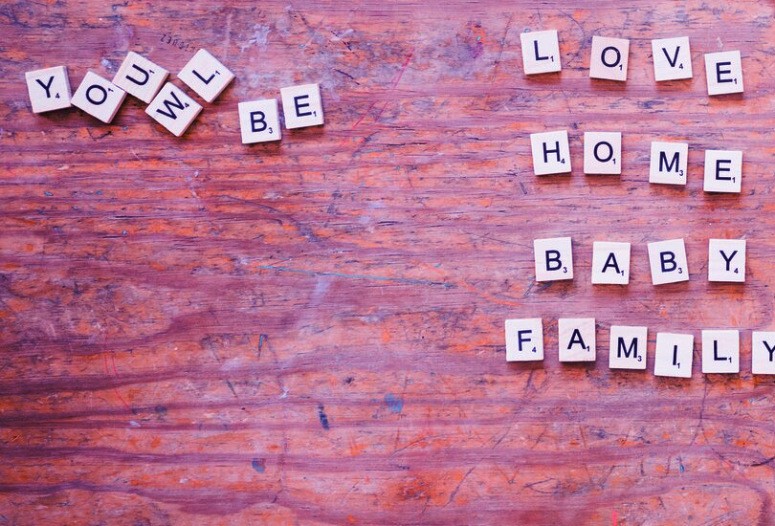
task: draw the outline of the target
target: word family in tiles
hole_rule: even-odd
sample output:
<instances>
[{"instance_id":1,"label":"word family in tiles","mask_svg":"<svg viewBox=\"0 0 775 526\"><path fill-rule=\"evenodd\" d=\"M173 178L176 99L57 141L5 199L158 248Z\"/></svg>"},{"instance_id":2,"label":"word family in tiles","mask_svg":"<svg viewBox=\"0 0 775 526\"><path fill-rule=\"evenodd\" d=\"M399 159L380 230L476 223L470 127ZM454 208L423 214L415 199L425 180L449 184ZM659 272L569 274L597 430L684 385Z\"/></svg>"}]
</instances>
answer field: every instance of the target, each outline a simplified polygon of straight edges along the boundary
<instances>
[{"instance_id":1,"label":"word family in tiles","mask_svg":"<svg viewBox=\"0 0 775 526\"><path fill-rule=\"evenodd\" d=\"M692 333L657 332L653 355L653 373L657 376L692 378L695 339ZM597 358L597 331L595 318L559 318L557 322L557 355L559 363L584 362L595 362ZM649 362L648 337L649 328L645 326L621 326L613 325L609 327L608 350L608 365L610 369L647 370ZM740 374L740 331L733 329L711 329L701 331L701 373L706 374ZM509 319L505 321L506 357L508 362L526 362L545 361L543 320L539 318ZM751 335L750 360L752 374L775 374L775 332L753 331Z\"/></svg>"},{"instance_id":2,"label":"word family in tiles","mask_svg":"<svg viewBox=\"0 0 775 526\"><path fill-rule=\"evenodd\" d=\"M181 88L168 80L169 71L138 53L129 52L112 80L106 79L89 70L72 97L67 68L63 65L27 72L26 79L32 110L35 114L68 108L74 106L105 123L111 123L128 94L148 105L145 113L175 136L182 136L203 110L203 106ZM178 73L177 78L206 103L213 103L235 78L234 74L206 49L200 49ZM282 140L277 99L259 99L237 104L243 144ZM324 125L324 116L319 84L296 85L280 89L286 129L291 129Z\"/></svg>"}]
</instances>

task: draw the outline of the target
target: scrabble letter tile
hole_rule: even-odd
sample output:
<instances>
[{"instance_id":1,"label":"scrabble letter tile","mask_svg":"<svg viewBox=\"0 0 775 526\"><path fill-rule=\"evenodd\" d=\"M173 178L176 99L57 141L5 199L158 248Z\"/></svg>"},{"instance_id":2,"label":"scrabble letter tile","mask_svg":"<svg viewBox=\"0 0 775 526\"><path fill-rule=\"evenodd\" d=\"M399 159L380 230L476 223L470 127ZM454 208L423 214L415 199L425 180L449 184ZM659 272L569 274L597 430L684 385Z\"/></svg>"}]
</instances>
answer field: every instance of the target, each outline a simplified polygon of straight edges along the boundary
<instances>
[{"instance_id":1,"label":"scrabble letter tile","mask_svg":"<svg viewBox=\"0 0 775 526\"><path fill-rule=\"evenodd\" d=\"M752 374L775 374L775 332L770 332L754 331L752 335Z\"/></svg>"},{"instance_id":2,"label":"scrabble letter tile","mask_svg":"<svg viewBox=\"0 0 775 526\"><path fill-rule=\"evenodd\" d=\"M689 79L693 76L689 41L689 37L677 37L675 38L669 38L652 40L652 52L653 56L655 80L658 82L663 81L683 79Z\"/></svg>"},{"instance_id":3,"label":"scrabble letter tile","mask_svg":"<svg viewBox=\"0 0 775 526\"><path fill-rule=\"evenodd\" d=\"M647 327L643 326L611 326L610 331L609 362L609 368L614 369L627 369L646 370L647 344Z\"/></svg>"},{"instance_id":4,"label":"scrabble letter tile","mask_svg":"<svg viewBox=\"0 0 775 526\"><path fill-rule=\"evenodd\" d=\"M584 174L621 174L621 132L584 132Z\"/></svg>"},{"instance_id":5,"label":"scrabble letter tile","mask_svg":"<svg viewBox=\"0 0 775 526\"><path fill-rule=\"evenodd\" d=\"M705 67L706 71L708 95L713 96L734 93L742 93L744 90L740 50L714 53L705 54Z\"/></svg>"},{"instance_id":6,"label":"scrabble letter tile","mask_svg":"<svg viewBox=\"0 0 775 526\"><path fill-rule=\"evenodd\" d=\"M92 72L88 71L72 98L72 104L96 118L105 123L110 123L118 111L126 96L126 92L111 82Z\"/></svg>"},{"instance_id":7,"label":"scrabble letter tile","mask_svg":"<svg viewBox=\"0 0 775 526\"><path fill-rule=\"evenodd\" d=\"M526 75L538 74L561 71L558 34L556 30L546 30L535 32L525 32L520 35L524 71Z\"/></svg>"},{"instance_id":8,"label":"scrabble letter tile","mask_svg":"<svg viewBox=\"0 0 775 526\"><path fill-rule=\"evenodd\" d=\"M744 282L746 271L746 240L742 239L709 239L709 245L708 268L708 280L712 282Z\"/></svg>"},{"instance_id":9,"label":"scrabble letter tile","mask_svg":"<svg viewBox=\"0 0 775 526\"><path fill-rule=\"evenodd\" d=\"M535 261L536 281L573 280L572 242L570 237L539 239L534 240L534 251Z\"/></svg>"},{"instance_id":10,"label":"scrabble letter tile","mask_svg":"<svg viewBox=\"0 0 775 526\"><path fill-rule=\"evenodd\" d=\"M690 334L657 333L656 342L654 376L660 376L686 378L691 378L692 370L694 336Z\"/></svg>"},{"instance_id":11,"label":"scrabble letter tile","mask_svg":"<svg viewBox=\"0 0 775 526\"><path fill-rule=\"evenodd\" d=\"M234 74L212 55L204 49L200 49L189 61L179 73L177 77L187 85L204 100L211 103L215 100L234 78Z\"/></svg>"},{"instance_id":12,"label":"scrabble letter tile","mask_svg":"<svg viewBox=\"0 0 775 526\"><path fill-rule=\"evenodd\" d=\"M593 247L592 270L592 284L620 284L625 285L629 283L630 256L630 243L616 242L594 242Z\"/></svg>"},{"instance_id":13,"label":"scrabble letter tile","mask_svg":"<svg viewBox=\"0 0 775 526\"><path fill-rule=\"evenodd\" d=\"M152 101L155 96L168 76L169 72L146 58L134 52L129 52L120 67L113 80L113 83L124 90L129 94L148 104Z\"/></svg>"},{"instance_id":14,"label":"scrabble letter tile","mask_svg":"<svg viewBox=\"0 0 775 526\"><path fill-rule=\"evenodd\" d=\"M71 107L71 90L66 66L58 66L49 68L26 72L25 76L33 113L39 113Z\"/></svg>"},{"instance_id":15,"label":"scrabble letter tile","mask_svg":"<svg viewBox=\"0 0 775 526\"><path fill-rule=\"evenodd\" d=\"M542 361L544 358L544 349L542 319L538 318L531 319L510 319L505 321L506 341L506 358L508 362L529 361Z\"/></svg>"},{"instance_id":16,"label":"scrabble letter tile","mask_svg":"<svg viewBox=\"0 0 775 526\"><path fill-rule=\"evenodd\" d=\"M625 82L627 79L629 44L629 40L625 39L611 38L597 36L593 36L592 39L590 65L590 77L597 79L605 79Z\"/></svg>"},{"instance_id":17,"label":"scrabble letter tile","mask_svg":"<svg viewBox=\"0 0 775 526\"><path fill-rule=\"evenodd\" d=\"M675 239L658 242L649 243L648 248L649 258L653 285L657 285L671 283L680 282L689 280L689 275L684 243L684 239Z\"/></svg>"},{"instance_id":18,"label":"scrabble letter tile","mask_svg":"<svg viewBox=\"0 0 775 526\"><path fill-rule=\"evenodd\" d=\"M596 345L595 318L562 319L562 318L558 320L558 328L559 362L584 362L595 361L596 357Z\"/></svg>"},{"instance_id":19,"label":"scrabble letter tile","mask_svg":"<svg viewBox=\"0 0 775 526\"><path fill-rule=\"evenodd\" d=\"M281 89L282 105L286 129L292 129L321 125L324 123L324 118L319 86L318 84L308 84L288 87Z\"/></svg>"},{"instance_id":20,"label":"scrabble letter tile","mask_svg":"<svg viewBox=\"0 0 775 526\"><path fill-rule=\"evenodd\" d=\"M565 173L571 172L571 165L567 130L530 134L534 171L535 175L539 176L543 175Z\"/></svg>"},{"instance_id":21,"label":"scrabble letter tile","mask_svg":"<svg viewBox=\"0 0 775 526\"><path fill-rule=\"evenodd\" d=\"M202 106L200 105L179 88L168 81L147 108L146 113L172 133L178 137L182 135L202 110Z\"/></svg>"},{"instance_id":22,"label":"scrabble letter tile","mask_svg":"<svg viewBox=\"0 0 775 526\"><path fill-rule=\"evenodd\" d=\"M279 121L278 105L276 99L265 99L239 103L238 107L242 141L243 144L248 144L272 141L276 141L281 139L281 132Z\"/></svg>"},{"instance_id":23,"label":"scrabble letter tile","mask_svg":"<svg viewBox=\"0 0 775 526\"><path fill-rule=\"evenodd\" d=\"M739 360L739 331L735 330L702 330L702 373L740 373Z\"/></svg>"},{"instance_id":24,"label":"scrabble letter tile","mask_svg":"<svg viewBox=\"0 0 775 526\"><path fill-rule=\"evenodd\" d=\"M660 184L686 185L687 177L688 149L688 143L658 142L651 142L651 149L649 179L649 183Z\"/></svg>"},{"instance_id":25,"label":"scrabble letter tile","mask_svg":"<svg viewBox=\"0 0 775 526\"><path fill-rule=\"evenodd\" d=\"M737 193L741 193L742 167L743 151L706 150L705 155L704 178L704 192L716 192Z\"/></svg>"}]
</instances>

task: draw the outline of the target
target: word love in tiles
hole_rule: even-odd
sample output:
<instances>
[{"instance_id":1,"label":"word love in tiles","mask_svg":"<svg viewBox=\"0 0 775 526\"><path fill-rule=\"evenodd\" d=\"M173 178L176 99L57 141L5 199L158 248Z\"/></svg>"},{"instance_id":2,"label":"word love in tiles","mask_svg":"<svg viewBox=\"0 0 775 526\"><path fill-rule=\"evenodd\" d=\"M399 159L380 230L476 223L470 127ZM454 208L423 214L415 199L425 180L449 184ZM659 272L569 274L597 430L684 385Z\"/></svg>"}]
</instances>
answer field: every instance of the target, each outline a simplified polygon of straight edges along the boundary
<instances>
[{"instance_id":1,"label":"word love in tiles","mask_svg":"<svg viewBox=\"0 0 775 526\"><path fill-rule=\"evenodd\" d=\"M570 237L534 239L535 276L538 282L569 280L574 279L572 241ZM708 247L708 280L712 282L724 282L741 283L745 281L746 254L746 239L710 239ZM592 284L607 284L628 285L630 278L630 243L624 242L599 241L593 243L591 278ZM652 284L657 285L689 281L689 272L684 242L683 238L649 243L648 253Z\"/></svg>"},{"instance_id":2,"label":"word love in tiles","mask_svg":"<svg viewBox=\"0 0 775 526\"><path fill-rule=\"evenodd\" d=\"M593 35L590 48L590 78L626 82L628 71L630 40ZM689 79L693 77L689 37L677 37L651 40L654 75L655 82ZM562 68L558 32L554 30L521 33L520 38L524 74L531 75L560 72ZM733 51L708 53L704 55L708 94L712 96L744 92L741 52Z\"/></svg>"},{"instance_id":3,"label":"word love in tiles","mask_svg":"<svg viewBox=\"0 0 775 526\"><path fill-rule=\"evenodd\" d=\"M33 112L41 113L75 106L106 124L112 121L128 94L147 104L146 113L174 135L182 136L204 108L182 89L171 82L165 82L170 74L167 70L139 54L130 51L111 82L89 70L71 98L67 67L61 66L27 72L26 79ZM200 49L176 76L205 102L212 103L236 77L233 73L205 49ZM243 144L281 140L279 113L277 99L262 99L238 104ZM281 88L281 95L286 129L323 125L324 119L319 87L316 83Z\"/></svg>"},{"instance_id":4,"label":"word love in tiles","mask_svg":"<svg viewBox=\"0 0 775 526\"><path fill-rule=\"evenodd\" d=\"M585 132L583 137L584 149L584 174L607 174L618 175L622 173L622 138L620 132ZM649 183L686 186L687 178L689 144L680 142L651 142ZM571 160L567 130L530 134L534 172L537 176L571 172ZM708 192L741 193L743 152L732 150L705 150L704 190Z\"/></svg>"},{"instance_id":5,"label":"word love in tiles","mask_svg":"<svg viewBox=\"0 0 775 526\"><path fill-rule=\"evenodd\" d=\"M559 318L557 326L558 358L561 363L578 362L595 362L597 357L596 327L595 318ZM656 376L691 378L694 352L694 334L657 332L654 352L653 371ZM648 353L648 328L644 326L620 326L612 325L609 331L608 362L610 369L646 370ZM702 360L701 369L704 374L740 373L740 334L738 330L701 330ZM509 319L505 321L506 356L507 362L543 361L545 357L543 323L541 318ZM753 331L751 342L751 370L753 374L775 374L775 332Z\"/></svg>"}]
</instances>

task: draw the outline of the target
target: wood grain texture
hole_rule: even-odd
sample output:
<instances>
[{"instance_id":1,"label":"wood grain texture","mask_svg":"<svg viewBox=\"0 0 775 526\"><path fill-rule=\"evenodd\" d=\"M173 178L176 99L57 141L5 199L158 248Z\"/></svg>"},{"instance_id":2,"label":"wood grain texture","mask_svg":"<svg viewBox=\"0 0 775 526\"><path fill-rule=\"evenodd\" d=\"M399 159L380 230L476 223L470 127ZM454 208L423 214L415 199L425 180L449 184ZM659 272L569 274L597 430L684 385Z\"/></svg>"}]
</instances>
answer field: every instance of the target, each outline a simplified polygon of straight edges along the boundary
<instances>
[{"instance_id":1,"label":"wood grain texture","mask_svg":"<svg viewBox=\"0 0 775 526\"><path fill-rule=\"evenodd\" d=\"M73 2L4 2L0 7L0 434L0 524L600 524L773 525L775 484L774 380L750 374L750 329L772 328L775 245L773 238L775 6L770 2L670 1L596 2L447 3L443 8L409 2ZM129 97L110 126L72 109L38 116L30 112L23 72L66 63L74 89L89 68L110 79L129 49L141 53L176 74L200 46L208 49L238 76L180 140L146 117L143 104ZM697 346L692 380L653 377L655 331L698 332L704 328L742 328L741 375L701 376ZM281 144L240 145L237 102L279 96L280 87L319 81L326 113L325 127L285 132ZM558 317L595 317L598 325L598 362L592 365L560 365L556 353ZM543 364L506 364L503 320L516 317L543 317L548 357ZM534 282L532 239L573 236L576 280L539 285ZM707 240L713 236L748 239L748 273L745 285L707 282ZM519 34L527 28L559 30L563 72L529 78L522 75ZM611 371L607 366L609 325L649 326L649 371ZM538 179L532 173L529 133L568 128L574 173ZM630 286L591 286L589 273L594 239L633 242ZM744 150L743 193L712 196L701 191L704 149ZM685 35L691 37L694 79L657 84L653 80L650 39ZM589 80L589 47L593 34L631 38L628 83ZM684 237L692 281L659 287L650 285L646 242ZM647 184L651 140L686 140L690 145L687 188ZM742 51L746 93L708 98L702 53L736 48ZM623 132L623 176L583 176L583 131Z\"/></svg>"}]
</instances>

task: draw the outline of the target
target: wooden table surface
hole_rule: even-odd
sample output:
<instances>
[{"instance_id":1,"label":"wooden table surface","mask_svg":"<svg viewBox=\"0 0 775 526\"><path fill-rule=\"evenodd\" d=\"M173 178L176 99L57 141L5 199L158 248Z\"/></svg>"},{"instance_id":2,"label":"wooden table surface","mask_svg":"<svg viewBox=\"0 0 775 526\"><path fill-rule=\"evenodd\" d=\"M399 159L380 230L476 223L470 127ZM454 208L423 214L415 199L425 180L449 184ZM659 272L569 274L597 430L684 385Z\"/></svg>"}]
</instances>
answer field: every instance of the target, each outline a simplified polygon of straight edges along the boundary
<instances>
[{"instance_id":1,"label":"wooden table surface","mask_svg":"<svg viewBox=\"0 0 775 526\"><path fill-rule=\"evenodd\" d=\"M773 182L775 6L772 2L697 1L450 3L440 7L409 2L78 2L3 2L0 11L0 524L573 524L760 525L775 524L775 379L750 374L750 330L773 328L775 265ZM104 125L75 108L41 115L31 113L23 72L64 63L74 90L89 68L111 79L127 52L134 49L176 74L200 46L209 50L235 72L237 78L180 139L147 118L143 104L129 96L112 125ZM703 376L696 344L694 376L688 380L653 377L653 348L656 331L700 332L704 328L741 328L741 374ZM236 103L279 95L280 87L319 81L326 114L326 126L286 132L281 144L241 145ZM504 319L542 316L546 332L547 360L531 366L505 363ZM557 359L557 317L596 317L599 360L589 365L561 365ZM532 239L572 235L577 277L573 282L534 283ZM625 372L608 369L608 327L614 323L649 326L648 372ZM707 282L707 241L715 236L748 239L748 275L745 285ZM593 240L632 242L632 283L625 287L589 284ZM647 184L650 141L683 140L691 144L686 188ZM568 129L574 173L540 178L532 174L529 133ZM743 193L711 195L701 191L704 149L744 150ZM519 33L550 28L559 30L563 71L527 78L522 73ZM645 243L674 238L686 239L691 282L651 286ZM585 130L623 132L623 175L584 176L581 138ZM597 34L631 39L628 83L588 79L591 36ZM655 84L650 39L686 35L691 39L694 79ZM708 98L703 53L738 49L743 55L745 94Z\"/></svg>"}]
</instances>

